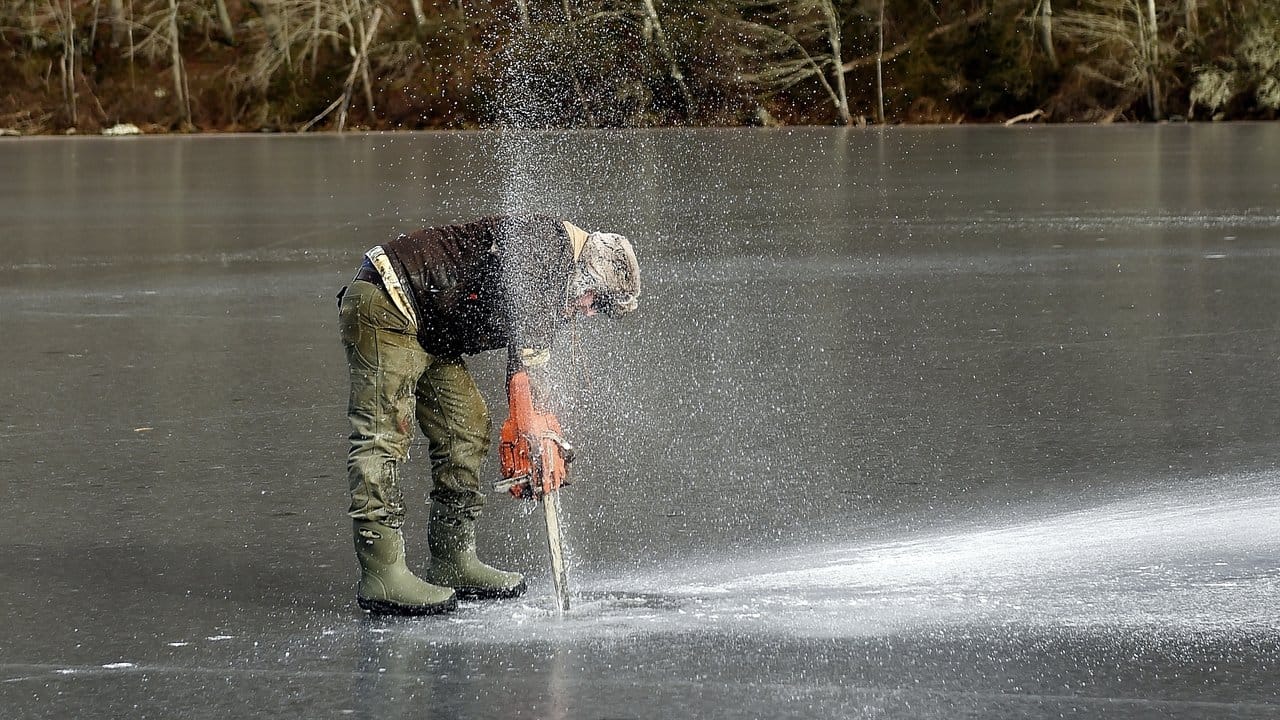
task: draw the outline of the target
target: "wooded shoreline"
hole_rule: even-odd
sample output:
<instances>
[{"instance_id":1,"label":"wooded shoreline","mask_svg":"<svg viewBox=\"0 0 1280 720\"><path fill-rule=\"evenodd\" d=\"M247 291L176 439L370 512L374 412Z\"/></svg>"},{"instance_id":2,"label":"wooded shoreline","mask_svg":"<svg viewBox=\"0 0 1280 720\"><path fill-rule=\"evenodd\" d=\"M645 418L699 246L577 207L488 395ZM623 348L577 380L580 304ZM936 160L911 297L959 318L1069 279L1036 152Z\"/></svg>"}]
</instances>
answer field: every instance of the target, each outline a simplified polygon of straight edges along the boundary
<instances>
[{"instance_id":1,"label":"wooded shoreline","mask_svg":"<svg viewBox=\"0 0 1280 720\"><path fill-rule=\"evenodd\" d=\"M1264 0L979 0L928 3L920 0L567 0L538 4L525 0L467 2L410 0L16 0L0 8L0 133L18 135L115 132L274 132L508 127L605 127L1259 120L1280 118L1280 10Z\"/></svg>"}]
</instances>

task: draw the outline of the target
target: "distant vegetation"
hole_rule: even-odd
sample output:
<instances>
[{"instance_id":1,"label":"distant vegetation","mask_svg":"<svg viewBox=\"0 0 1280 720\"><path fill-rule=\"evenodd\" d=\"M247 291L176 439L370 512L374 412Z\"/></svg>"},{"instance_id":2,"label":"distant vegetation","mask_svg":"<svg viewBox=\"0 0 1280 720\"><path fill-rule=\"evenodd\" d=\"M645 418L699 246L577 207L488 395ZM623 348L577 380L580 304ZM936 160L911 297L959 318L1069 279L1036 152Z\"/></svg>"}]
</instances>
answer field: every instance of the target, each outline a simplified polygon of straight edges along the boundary
<instances>
[{"instance_id":1,"label":"distant vegetation","mask_svg":"<svg viewBox=\"0 0 1280 720\"><path fill-rule=\"evenodd\" d=\"M600 127L674 125L931 123L1021 121L1094 122L1176 119L1275 119L1280 113L1280 4L1274 0L536 0L3 0L0 4L0 128L20 133L93 132L125 122L149 132L455 128L510 124L540 127Z\"/></svg>"}]
</instances>

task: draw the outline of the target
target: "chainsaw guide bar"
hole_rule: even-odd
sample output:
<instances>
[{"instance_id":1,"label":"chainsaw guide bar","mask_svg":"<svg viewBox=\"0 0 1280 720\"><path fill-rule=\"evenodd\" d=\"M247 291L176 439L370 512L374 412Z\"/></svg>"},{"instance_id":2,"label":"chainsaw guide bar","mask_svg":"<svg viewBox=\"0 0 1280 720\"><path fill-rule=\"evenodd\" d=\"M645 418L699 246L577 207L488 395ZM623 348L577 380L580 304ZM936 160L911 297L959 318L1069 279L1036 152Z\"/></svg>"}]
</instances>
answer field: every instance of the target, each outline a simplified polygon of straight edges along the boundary
<instances>
[{"instance_id":1,"label":"chainsaw guide bar","mask_svg":"<svg viewBox=\"0 0 1280 720\"><path fill-rule=\"evenodd\" d=\"M542 508L548 547L551 563L552 577L556 598L556 606L559 613L569 610L569 596L563 537L563 531L560 515L559 495L558 490L543 493L536 500ZM531 486L530 477L507 478L494 482L492 487L495 491L508 492L519 486Z\"/></svg>"},{"instance_id":2,"label":"chainsaw guide bar","mask_svg":"<svg viewBox=\"0 0 1280 720\"><path fill-rule=\"evenodd\" d=\"M552 576L556 597L558 611L562 613L569 610L569 600L566 565L563 545L558 492L554 491L545 494L541 501L544 517L551 563Z\"/></svg>"}]
</instances>

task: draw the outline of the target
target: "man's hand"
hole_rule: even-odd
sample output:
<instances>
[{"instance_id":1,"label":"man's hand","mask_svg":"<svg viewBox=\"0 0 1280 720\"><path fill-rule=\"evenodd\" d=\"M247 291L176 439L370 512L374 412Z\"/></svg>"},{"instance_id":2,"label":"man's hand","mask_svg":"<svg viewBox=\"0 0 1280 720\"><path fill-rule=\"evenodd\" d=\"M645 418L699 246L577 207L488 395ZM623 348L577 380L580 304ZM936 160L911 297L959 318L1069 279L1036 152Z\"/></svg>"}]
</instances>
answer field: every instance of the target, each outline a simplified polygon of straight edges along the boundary
<instances>
[{"instance_id":1,"label":"man's hand","mask_svg":"<svg viewBox=\"0 0 1280 720\"><path fill-rule=\"evenodd\" d=\"M552 412L535 409L528 373L522 370L512 375L508 382L509 415L503 426L499 453L503 480L519 480L510 486L510 492L516 497L537 499L567 483L568 465L573 460L573 449L564 438L560 424Z\"/></svg>"}]
</instances>

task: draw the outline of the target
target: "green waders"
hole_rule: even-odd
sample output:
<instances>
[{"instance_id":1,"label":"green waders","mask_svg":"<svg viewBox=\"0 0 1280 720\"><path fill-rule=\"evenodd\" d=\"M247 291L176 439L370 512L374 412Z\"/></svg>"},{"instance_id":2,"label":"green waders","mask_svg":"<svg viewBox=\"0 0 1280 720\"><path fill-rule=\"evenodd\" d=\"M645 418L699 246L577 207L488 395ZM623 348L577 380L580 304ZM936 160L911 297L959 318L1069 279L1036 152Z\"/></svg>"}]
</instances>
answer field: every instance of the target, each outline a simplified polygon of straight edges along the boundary
<instances>
[{"instance_id":1,"label":"green waders","mask_svg":"<svg viewBox=\"0 0 1280 720\"><path fill-rule=\"evenodd\" d=\"M474 523L486 501L480 489L479 470L489 450L491 426L487 407L462 359L437 358L426 353L415 338L416 331L379 285L354 280L340 300L339 325L349 364L351 390L348 409L351 432L347 468L357 553L363 572L358 594L361 606L376 612L422 614L421 608L451 603L455 586L464 597L514 597L525 590L520 574L499 572L475 560ZM428 440L433 479L430 542L433 558L427 583L413 575L405 565L399 531L406 513L398 480L397 464L407 459L414 418ZM370 523L393 530L395 552L378 548L377 557L392 559L388 566L361 552L362 530L371 528ZM373 527L376 546L387 534Z\"/></svg>"}]
</instances>

